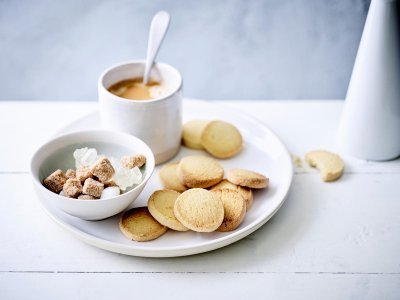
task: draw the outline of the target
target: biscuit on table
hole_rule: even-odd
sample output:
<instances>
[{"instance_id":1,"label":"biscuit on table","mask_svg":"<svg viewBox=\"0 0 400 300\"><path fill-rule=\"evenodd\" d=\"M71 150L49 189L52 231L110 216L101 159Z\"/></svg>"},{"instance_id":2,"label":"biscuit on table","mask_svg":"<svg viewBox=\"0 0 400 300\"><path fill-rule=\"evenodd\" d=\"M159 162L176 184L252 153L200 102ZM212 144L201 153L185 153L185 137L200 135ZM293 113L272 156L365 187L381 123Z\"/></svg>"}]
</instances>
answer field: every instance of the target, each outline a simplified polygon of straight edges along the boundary
<instances>
[{"instance_id":1,"label":"biscuit on table","mask_svg":"<svg viewBox=\"0 0 400 300\"><path fill-rule=\"evenodd\" d=\"M174 204L180 193L172 190L158 190L153 193L150 197L148 201L148 209L150 213L158 222L167 227L174 230L179 231L188 231L188 229L175 217L174 212Z\"/></svg>"},{"instance_id":2,"label":"biscuit on table","mask_svg":"<svg viewBox=\"0 0 400 300\"><path fill-rule=\"evenodd\" d=\"M182 192L186 190L187 190L187 188L180 180L177 175L177 171L178 163L171 163L163 166L159 172L159 177L162 184L165 189L169 189L174 190L178 192Z\"/></svg>"},{"instance_id":3,"label":"biscuit on table","mask_svg":"<svg viewBox=\"0 0 400 300\"><path fill-rule=\"evenodd\" d=\"M184 192L176 199L174 207L174 213L177 219L186 227L197 232L211 232L216 230L222 223L224 219L224 207L222 201L211 192L207 190L198 188L193 188Z\"/></svg>"},{"instance_id":4,"label":"biscuit on table","mask_svg":"<svg viewBox=\"0 0 400 300\"><path fill-rule=\"evenodd\" d=\"M222 201L224 209L224 218L222 223L217 229L217 231L224 232L231 231L237 228L242 222L245 216L246 212L246 205L245 201L238 191L230 189L219 189L217 190L211 191L214 195Z\"/></svg>"},{"instance_id":5,"label":"biscuit on table","mask_svg":"<svg viewBox=\"0 0 400 300\"><path fill-rule=\"evenodd\" d=\"M177 175L180 181L185 185L192 188L205 188L210 187L218 183L222 180L224 173L223 169L219 162L212 158L204 156L188 156L181 159L177 169Z\"/></svg>"},{"instance_id":6,"label":"biscuit on table","mask_svg":"<svg viewBox=\"0 0 400 300\"><path fill-rule=\"evenodd\" d=\"M223 189L229 189L233 190L238 191L245 201L246 203L246 211L248 211L251 207L253 203L253 193L251 189L249 188L240 186L232 183L225 179L224 178L221 182L214 186L210 189L211 191Z\"/></svg>"},{"instance_id":7,"label":"biscuit on table","mask_svg":"<svg viewBox=\"0 0 400 300\"><path fill-rule=\"evenodd\" d=\"M182 131L182 144L190 148L195 149L203 149L203 146L201 144L201 136L205 127L211 121L203 120L192 120L183 124Z\"/></svg>"},{"instance_id":8,"label":"biscuit on table","mask_svg":"<svg viewBox=\"0 0 400 300\"><path fill-rule=\"evenodd\" d=\"M251 188L264 188L268 187L269 183L269 179L265 176L259 173L253 171L242 169L232 169L228 172L227 177L228 181L237 185L243 186Z\"/></svg>"},{"instance_id":9,"label":"biscuit on table","mask_svg":"<svg viewBox=\"0 0 400 300\"><path fill-rule=\"evenodd\" d=\"M140 242L153 240L161 236L167 231L167 227L162 225L153 218L149 211L147 207L137 207L124 212L121 216L119 223L119 227L122 233L128 238L132 240Z\"/></svg>"},{"instance_id":10,"label":"biscuit on table","mask_svg":"<svg viewBox=\"0 0 400 300\"><path fill-rule=\"evenodd\" d=\"M305 158L306 162L312 167L316 167L320 171L322 176L322 180L326 182L333 181L338 179L342 176L344 169L344 163L340 156L334 153L328 151L322 150L317 150L306 153Z\"/></svg>"},{"instance_id":11,"label":"biscuit on table","mask_svg":"<svg viewBox=\"0 0 400 300\"><path fill-rule=\"evenodd\" d=\"M233 156L238 153L242 149L243 143L243 139L238 129L233 125L227 122L221 121L212 121L207 124L202 133L201 138L201 143L204 148L212 155L218 158L228 158Z\"/></svg>"}]
</instances>

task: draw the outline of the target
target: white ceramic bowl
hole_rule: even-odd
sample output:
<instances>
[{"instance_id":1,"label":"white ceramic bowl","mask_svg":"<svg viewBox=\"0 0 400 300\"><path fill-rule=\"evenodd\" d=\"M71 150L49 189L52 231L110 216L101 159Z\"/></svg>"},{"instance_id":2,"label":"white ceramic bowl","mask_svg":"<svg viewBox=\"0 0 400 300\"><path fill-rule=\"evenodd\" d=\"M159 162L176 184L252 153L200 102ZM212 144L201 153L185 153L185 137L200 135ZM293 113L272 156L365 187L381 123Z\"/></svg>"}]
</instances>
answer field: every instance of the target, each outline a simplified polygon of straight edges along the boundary
<instances>
[{"instance_id":1,"label":"white ceramic bowl","mask_svg":"<svg viewBox=\"0 0 400 300\"><path fill-rule=\"evenodd\" d=\"M40 197L46 197L51 204L59 208L69 214L85 220L98 220L110 217L122 211L130 205L139 195L148 181L154 170L155 162L153 153L147 145L141 140L131 135L125 133L101 130L93 130L89 131L81 131L59 136L47 142L38 149L33 156L31 162L31 173L33 180L35 189ZM75 149L85 147L96 148L99 154L103 154L109 157L121 158L124 155L135 154L139 153L145 155L147 159L145 166L141 168L143 171L143 179L141 183L128 189L122 194L116 197L89 201L90 200L73 199L59 195L47 189L42 185L43 179L59 168L65 172L69 168L75 169L75 165L73 155Z\"/></svg>"}]
</instances>

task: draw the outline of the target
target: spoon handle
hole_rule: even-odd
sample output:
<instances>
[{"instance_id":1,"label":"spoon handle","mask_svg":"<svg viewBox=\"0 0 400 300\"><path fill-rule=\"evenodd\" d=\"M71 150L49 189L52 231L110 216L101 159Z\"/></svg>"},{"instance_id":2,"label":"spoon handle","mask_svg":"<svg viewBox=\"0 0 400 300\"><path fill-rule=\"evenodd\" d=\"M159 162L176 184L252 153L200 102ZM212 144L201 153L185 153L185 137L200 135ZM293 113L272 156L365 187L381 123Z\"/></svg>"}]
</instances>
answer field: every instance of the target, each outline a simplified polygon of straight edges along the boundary
<instances>
[{"instance_id":1,"label":"spoon handle","mask_svg":"<svg viewBox=\"0 0 400 300\"><path fill-rule=\"evenodd\" d=\"M143 84L147 84L149 80L149 75L156 56L167 31L169 25L170 19L170 15L164 11L160 11L153 17L150 29L148 44L146 61L145 70L143 78Z\"/></svg>"}]
</instances>

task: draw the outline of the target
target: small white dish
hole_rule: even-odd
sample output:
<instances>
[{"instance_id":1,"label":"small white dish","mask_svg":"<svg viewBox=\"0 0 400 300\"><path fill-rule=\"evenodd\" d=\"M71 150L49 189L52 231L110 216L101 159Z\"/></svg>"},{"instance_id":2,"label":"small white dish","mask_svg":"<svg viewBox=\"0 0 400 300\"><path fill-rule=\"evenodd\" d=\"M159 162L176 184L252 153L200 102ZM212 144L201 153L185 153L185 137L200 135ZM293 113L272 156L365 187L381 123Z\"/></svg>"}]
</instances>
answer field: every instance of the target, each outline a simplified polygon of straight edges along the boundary
<instances>
[{"instance_id":1,"label":"small white dish","mask_svg":"<svg viewBox=\"0 0 400 300\"><path fill-rule=\"evenodd\" d=\"M35 189L39 196L45 198L47 202L54 206L71 215L86 220L100 220L110 217L119 213L129 206L140 194L154 171L155 162L153 153L147 145L139 139L131 135L125 133L101 130L89 130L70 133L52 139L40 147L33 156L31 162L31 174ZM45 178L57 169L66 170L75 168L75 162L73 156L73 150L84 147L96 148L99 154L117 158L126 155L139 153L145 155L147 160L145 166L142 167L143 178L140 184L134 186L118 196L106 199L90 200L72 199L55 193L44 187L42 183Z\"/></svg>"},{"instance_id":2,"label":"small white dish","mask_svg":"<svg viewBox=\"0 0 400 300\"><path fill-rule=\"evenodd\" d=\"M277 136L266 126L253 118L228 108L208 102L185 99L183 103L183 122L193 119L218 119L225 120L234 124L241 130L245 143L243 151L233 158L220 161L226 171L235 167L251 169L266 174L270 179L270 185L268 189L255 191L253 207L247 212L243 222L236 230L229 232L196 233L192 231L178 232L171 230L156 240L145 242L136 242L128 239L118 230L119 215L97 222L91 222L73 217L54 207L50 201L44 197L40 197L39 200L45 211L57 224L77 238L93 246L113 252L136 256L151 257L169 257L190 255L209 251L229 245L245 237L259 228L269 220L281 207L289 190L293 176L293 170L291 157L285 146ZM100 121L99 111L97 111L74 121L63 128L60 134L85 129L98 128ZM158 175L159 169L163 166L157 166L153 175L143 191L131 207L146 206L149 196L156 190L162 188ZM188 155L208 155L203 151L182 147L173 161L177 161L181 158Z\"/></svg>"}]
</instances>

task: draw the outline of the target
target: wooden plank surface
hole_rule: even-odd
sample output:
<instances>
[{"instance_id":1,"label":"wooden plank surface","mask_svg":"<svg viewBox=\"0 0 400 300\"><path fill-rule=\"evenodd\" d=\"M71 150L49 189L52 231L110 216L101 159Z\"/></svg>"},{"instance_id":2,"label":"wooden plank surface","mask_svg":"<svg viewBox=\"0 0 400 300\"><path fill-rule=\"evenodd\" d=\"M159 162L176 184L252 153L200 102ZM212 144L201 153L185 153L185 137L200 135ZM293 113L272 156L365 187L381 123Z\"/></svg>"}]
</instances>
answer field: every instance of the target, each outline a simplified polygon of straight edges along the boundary
<instances>
[{"instance_id":1,"label":"wooden plank surface","mask_svg":"<svg viewBox=\"0 0 400 300\"><path fill-rule=\"evenodd\" d=\"M33 276L29 273L0 273L0 280L2 287L0 294L1 299L28 299L46 299L96 299L100 300L119 299L169 299L181 300L191 299L198 300L213 299L298 299L302 300L319 299L329 300L346 299L378 299L393 300L398 299L400 280L397 275L379 274L281 274L247 273L130 273L40 273Z\"/></svg>"},{"instance_id":2,"label":"wooden plank surface","mask_svg":"<svg viewBox=\"0 0 400 300\"><path fill-rule=\"evenodd\" d=\"M57 225L46 215L34 193L28 171L30 158L36 148L69 122L97 109L96 103L8 102L0 102L0 133L3 141L0 147L0 210L2 214L0 221L0 299L39 298L103 298L132 296L132 289L141 299L154 299L168 289L175 299L185 299L191 291L193 299L216 298L264 298L269 296L275 299L397 299L400 294L400 195L398 187L400 180L400 160L381 163L364 161L345 156L346 172L340 181L327 184L320 181L318 172L303 164L297 164L292 188L282 208L266 225L242 240L230 246L204 254L179 258L157 259L133 257L111 253L88 245L76 239ZM249 114L266 124L280 136L293 154L301 157L309 150L321 148L336 150L335 134L343 103L339 101L216 101L218 105L222 104ZM76 297L76 290L80 290L80 297Z\"/></svg>"},{"instance_id":3,"label":"wooden plank surface","mask_svg":"<svg viewBox=\"0 0 400 300\"><path fill-rule=\"evenodd\" d=\"M319 272L348 273L391 273L400 274L400 257L398 253L400 249L400 203L398 195L392 189L400 180L400 175L369 174L365 175L351 174L344 176L342 180L331 184L323 184L317 175L297 174L288 198L281 209L266 225L242 240L230 246L208 253L181 258L159 259L140 258L110 253L85 244L76 239L59 227L46 215L34 193L30 180L29 175L21 174L8 175L2 174L0 177L7 200L0 201L0 211L8 212L0 219L3 245L0 249L0 271L52 272L56 271L69 272L195 272Z\"/></svg>"},{"instance_id":4,"label":"wooden plank surface","mask_svg":"<svg viewBox=\"0 0 400 300\"><path fill-rule=\"evenodd\" d=\"M211 104L218 105L223 105L252 116L271 128L282 140L287 146L291 153L302 158L307 151L318 149L329 149L333 151L339 151L336 146L336 133L343 102L338 100L325 101L269 101L253 100L245 101L212 101ZM89 113L97 110L97 102L48 102L5 102L0 102L0 131L4 142L1 147L0 172L28 172L30 159L37 147L46 141L56 132L72 121ZM366 173L400 173L400 160L395 160L383 163L355 159L344 155L347 173L355 173L359 172ZM315 172L303 164L296 172ZM185 99L186 105L190 105L191 99Z\"/></svg>"}]
</instances>

